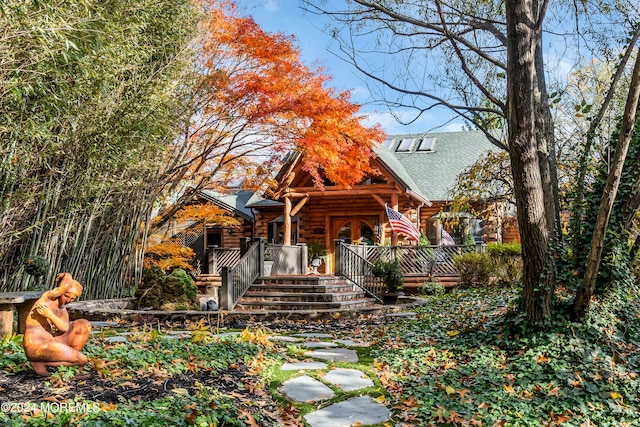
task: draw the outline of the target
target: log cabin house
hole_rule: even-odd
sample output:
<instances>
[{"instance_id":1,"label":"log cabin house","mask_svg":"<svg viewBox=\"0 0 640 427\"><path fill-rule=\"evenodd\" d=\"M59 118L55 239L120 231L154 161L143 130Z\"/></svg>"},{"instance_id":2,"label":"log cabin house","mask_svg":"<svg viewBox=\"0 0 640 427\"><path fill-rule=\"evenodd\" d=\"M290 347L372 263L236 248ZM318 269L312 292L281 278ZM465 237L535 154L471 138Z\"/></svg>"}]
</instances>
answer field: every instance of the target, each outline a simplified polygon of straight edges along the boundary
<instances>
[{"instance_id":1,"label":"log cabin house","mask_svg":"<svg viewBox=\"0 0 640 427\"><path fill-rule=\"evenodd\" d=\"M208 190L201 191L201 200L212 202L232 213L241 223L240 227L224 229L214 224L205 226L200 240L191 244L200 257L213 248L237 250L246 238L263 237L268 243L287 245L318 243L327 249L328 255L321 272L331 274L334 270L334 249L336 240L359 244L402 245L416 245L414 241L401 234L391 232L385 213L385 205L401 212L427 237L432 245L441 245L446 224L443 220L447 215L450 191L457 176L489 150L497 150L480 131L453 132L389 136L385 142L376 148L377 156L373 161L378 174L369 176L361 183L348 188L325 182L322 190L315 188L309 174L303 170L300 155L291 153L275 177L278 186L271 190L275 197L267 198L258 193L239 191L224 195ZM477 243L495 241L519 241L517 226L507 228L467 215L460 230L448 230L458 245L467 242L470 234ZM200 262L202 272L215 269Z\"/></svg>"}]
</instances>

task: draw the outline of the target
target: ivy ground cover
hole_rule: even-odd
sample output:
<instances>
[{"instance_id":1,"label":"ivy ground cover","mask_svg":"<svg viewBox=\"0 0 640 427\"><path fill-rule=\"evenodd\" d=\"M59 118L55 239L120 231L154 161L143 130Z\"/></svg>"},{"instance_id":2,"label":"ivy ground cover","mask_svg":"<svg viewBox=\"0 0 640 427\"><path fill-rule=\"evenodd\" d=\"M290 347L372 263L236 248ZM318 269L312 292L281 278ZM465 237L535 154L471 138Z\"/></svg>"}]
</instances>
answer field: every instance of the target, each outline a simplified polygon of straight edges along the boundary
<instances>
[{"instance_id":1,"label":"ivy ground cover","mask_svg":"<svg viewBox=\"0 0 640 427\"><path fill-rule=\"evenodd\" d=\"M430 299L430 303L419 310L416 320L388 326L382 336L381 346L375 353L377 368L385 387L396 399L397 417L407 425L436 426L640 426L640 383L637 378L640 367L640 315L635 290L621 298L613 297L596 303L587 323L579 324L560 318L534 329L516 315L518 289L485 289L462 290Z\"/></svg>"}]
</instances>

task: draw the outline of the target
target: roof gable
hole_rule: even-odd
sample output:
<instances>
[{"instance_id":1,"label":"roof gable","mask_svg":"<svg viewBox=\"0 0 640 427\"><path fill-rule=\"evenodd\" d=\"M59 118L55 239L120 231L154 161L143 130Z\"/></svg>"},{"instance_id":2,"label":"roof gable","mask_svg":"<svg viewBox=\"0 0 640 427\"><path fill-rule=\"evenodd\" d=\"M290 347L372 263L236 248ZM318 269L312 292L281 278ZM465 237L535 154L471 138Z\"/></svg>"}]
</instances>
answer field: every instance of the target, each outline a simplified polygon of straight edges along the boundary
<instances>
[{"instance_id":1,"label":"roof gable","mask_svg":"<svg viewBox=\"0 0 640 427\"><path fill-rule=\"evenodd\" d=\"M431 200L448 200L452 189L458 175L468 168L488 151L498 151L499 149L491 143L482 131L462 131L460 132L451 132L399 135L392 135L387 138L384 145L378 148L381 159L400 174L407 174L424 195ZM410 146L409 151L402 151L406 146ZM425 149L428 145L432 149Z\"/></svg>"}]
</instances>

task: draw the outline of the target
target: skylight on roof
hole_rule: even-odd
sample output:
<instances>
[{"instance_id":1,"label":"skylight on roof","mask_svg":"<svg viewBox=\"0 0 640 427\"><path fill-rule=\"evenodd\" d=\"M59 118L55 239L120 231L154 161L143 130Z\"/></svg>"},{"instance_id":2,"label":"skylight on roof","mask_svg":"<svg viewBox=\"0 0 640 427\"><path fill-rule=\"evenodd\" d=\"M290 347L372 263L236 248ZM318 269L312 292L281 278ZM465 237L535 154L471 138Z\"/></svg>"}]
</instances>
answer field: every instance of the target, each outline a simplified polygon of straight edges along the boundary
<instances>
[{"instance_id":1,"label":"skylight on roof","mask_svg":"<svg viewBox=\"0 0 640 427\"><path fill-rule=\"evenodd\" d=\"M409 152L411 151L416 140L416 138L404 138L400 143L396 149L396 152Z\"/></svg>"},{"instance_id":2,"label":"skylight on roof","mask_svg":"<svg viewBox=\"0 0 640 427\"><path fill-rule=\"evenodd\" d=\"M426 137L421 140L417 149L417 151L430 152L434 151L436 141L436 137Z\"/></svg>"},{"instance_id":3,"label":"skylight on roof","mask_svg":"<svg viewBox=\"0 0 640 427\"><path fill-rule=\"evenodd\" d=\"M382 145L387 148L389 148L393 145L394 139L395 138L389 138L385 140Z\"/></svg>"}]
</instances>

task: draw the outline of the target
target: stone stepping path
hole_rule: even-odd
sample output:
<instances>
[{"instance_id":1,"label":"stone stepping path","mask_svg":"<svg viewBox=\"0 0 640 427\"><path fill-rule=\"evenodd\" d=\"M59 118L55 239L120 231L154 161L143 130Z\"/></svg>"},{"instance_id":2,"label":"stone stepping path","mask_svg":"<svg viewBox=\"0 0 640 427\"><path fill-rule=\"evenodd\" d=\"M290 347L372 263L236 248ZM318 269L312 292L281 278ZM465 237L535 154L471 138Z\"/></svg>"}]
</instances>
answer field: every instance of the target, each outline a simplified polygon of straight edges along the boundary
<instances>
[{"instance_id":1,"label":"stone stepping path","mask_svg":"<svg viewBox=\"0 0 640 427\"><path fill-rule=\"evenodd\" d=\"M335 398L337 389L341 392L352 392L374 386L374 382L358 369L348 368L334 368L325 374L312 372L325 369L329 366L325 362L304 360L284 363L279 369L286 371L300 371L300 375L285 381L278 390L292 402L318 403ZM390 420L391 412L386 406L374 400L371 396L365 395L334 403L304 416L306 423L311 427L338 427L365 426L383 423ZM357 351L343 347L365 347L369 344L347 339L336 339L330 334L307 333L294 335L295 339L300 339L298 346L313 350L304 352L304 357L334 362L358 363ZM294 342L285 337L273 337L274 341Z\"/></svg>"},{"instance_id":2,"label":"stone stepping path","mask_svg":"<svg viewBox=\"0 0 640 427\"><path fill-rule=\"evenodd\" d=\"M385 406L377 403L369 396L361 396L337 403L306 415L304 417L308 424L312 427L349 427L355 425L363 426L381 423L390 419L392 413Z\"/></svg>"},{"instance_id":3,"label":"stone stepping path","mask_svg":"<svg viewBox=\"0 0 640 427\"><path fill-rule=\"evenodd\" d=\"M317 380L305 375L293 378L283 383L280 389L281 393L291 400L298 402L315 402L333 398L335 394L332 389Z\"/></svg>"},{"instance_id":4,"label":"stone stepping path","mask_svg":"<svg viewBox=\"0 0 640 427\"><path fill-rule=\"evenodd\" d=\"M342 393L351 393L374 386L374 382L364 373L357 369L340 367L331 369L327 372L313 372L326 370L329 366L327 362L358 363L358 353L349 347L368 347L369 343L348 339L336 339L332 334L316 333L305 333L291 336L271 336L269 340L295 344L308 350L304 352L305 360L285 362L279 367L283 371L297 371L297 374L280 386L279 391L290 401L300 403L314 403L320 407L324 401L334 399ZM347 427L381 424L390 420L391 412L386 406L378 402L368 395L362 395L330 404L314 412L304 415L305 420L309 427ZM104 338L106 342L111 344L127 342L131 333L121 331L112 336ZM189 338L190 331L169 331L165 336L172 339ZM222 339L235 338L239 333L234 332L215 335ZM93 334L104 327L111 327L111 324L95 322Z\"/></svg>"},{"instance_id":5,"label":"stone stepping path","mask_svg":"<svg viewBox=\"0 0 640 427\"><path fill-rule=\"evenodd\" d=\"M351 391L374 386L373 381L367 377L360 371L356 369L349 369L339 368L329 371L324 377L324 379L344 391Z\"/></svg>"},{"instance_id":6,"label":"stone stepping path","mask_svg":"<svg viewBox=\"0 0 640 427\"><path fill-rule=\"evenodd\" d=\"M338 361L354 363L358 362L358 357L356 351L351 349L339 348L333 349L322 349L306 352L304 356L315 358L331 361Z\"/></svg>"}]
</instances>

